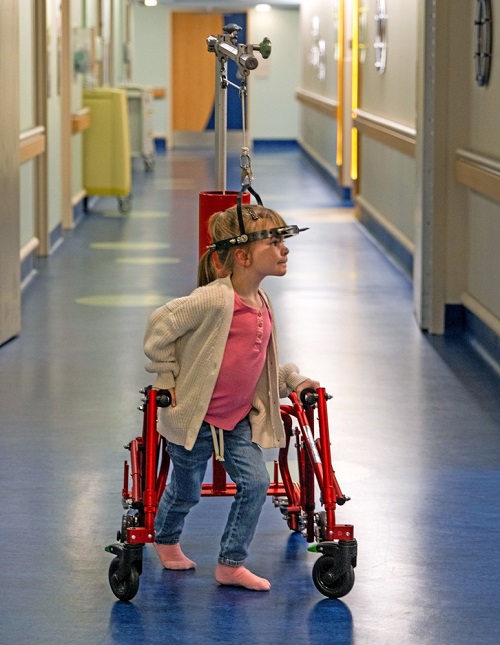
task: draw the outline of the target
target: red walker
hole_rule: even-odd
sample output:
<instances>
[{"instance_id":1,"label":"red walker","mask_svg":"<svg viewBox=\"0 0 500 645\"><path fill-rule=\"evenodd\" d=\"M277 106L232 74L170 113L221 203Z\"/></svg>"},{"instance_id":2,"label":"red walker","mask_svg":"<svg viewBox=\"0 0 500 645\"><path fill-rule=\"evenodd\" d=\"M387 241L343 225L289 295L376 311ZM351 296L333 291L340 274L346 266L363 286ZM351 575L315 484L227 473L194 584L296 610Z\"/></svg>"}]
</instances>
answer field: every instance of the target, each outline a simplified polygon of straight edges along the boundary
<instances>
[{"instance_id":1,"label":"red walker","mask_svg":"<svg viewBox=\"0 0 500 645\"><path fill-rule=\"evenodd\" d=\"M332 467L326 402L329 397L323 387L316 390L303 390L300 403L294 391L290 396L291 405L281 405L281 414L287 439L274 465L274 479L267 493L273 496L273 502L280 510L292 531L302 532L310 543L317 542L311 549L322 554L314 565L312 575L315 587L328 598L339 598L349 593L355 583L354 569L357 557L357 546L352 525L336 524L336 505L342 505L350 499L343 495ZM122 502L127 512L123 515L121 527L117 535L118 543L107 546L105 550L115 555L109 567L109 582L114 595L122 601L129 601L137 594L142 568L143 544L155 542L154 521L159 501L166 485L170 460L165 448L165 440L157 431L157 408L170 406L171 398L168 390L153 390L150 385L144 392L143 404L140 408L144 415L142 435L132 440L126 448L130 451L130 464L125 460ZM226 484L226 473L214 457L213 462L213 480L211 484L203 484L202 496L234 496L235 483ZM293 482L287 463L291 437L295 437L299 475L299 482ZM323 510L315 511L315 480L320 490ZM314 437L314 410L318 413L319 438ZM294 429L294 419L298 424Z\"/></svg>"}]
</instances>

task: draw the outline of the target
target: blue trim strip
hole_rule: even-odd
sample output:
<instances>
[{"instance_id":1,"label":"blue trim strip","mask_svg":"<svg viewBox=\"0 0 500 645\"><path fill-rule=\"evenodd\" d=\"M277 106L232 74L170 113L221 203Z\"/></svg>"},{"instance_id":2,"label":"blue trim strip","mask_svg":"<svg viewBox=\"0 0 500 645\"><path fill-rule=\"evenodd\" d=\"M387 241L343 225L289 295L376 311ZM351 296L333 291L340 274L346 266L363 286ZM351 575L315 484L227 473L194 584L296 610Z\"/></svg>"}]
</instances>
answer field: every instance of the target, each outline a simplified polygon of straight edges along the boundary
<instances>
[{"instance_id":1,"label":"blue trim strip","mask_svg":"<svg viewBox=\"0 0 500 645\"><path fill-rule=\"evenodd\" d=\"M413 274L413 254L409 251L397 240L369 213L361 207L359 209L359 220L362 225L376 240L384 249L387 253L407 275L411 278Z\"/></svg>"},{"instance_id":2,"label":"blue trim strip","mask_svg":"<svg viewBox=\"0 0 500 645\"><path fill-rule=\"evenodd\" d=\"M257 152L275 152L294 150L299 150L300 147L296 139L291 139L273 140L269 139L254 139L252 143L253 143L253 149Z\"/></svg>"},{"instance_id":3,"label":"blue trim strip","mask_svg":"<svg viewBox=\"0 0 500 645\"><path fill-rule=\"evenodd\" d=\"M471 343L494 367L500 374L500 336L498 335L474 314L464 307L465 334Z\"/></svg>"},{"instance_id":4,"label":"blue trim strip","mask_svg":"<svg viewBox=\"0 0 500 645\"><path fill-rule=\"evenodd\" d=\"M50 233L50 249L53 249L62 239L63 238L62 233L62 224L60 223L55 226L55 227Z\"/></svg>"},{"instance_id":5,"label":"blue trim strip","mask_svg":"<svg viewBox=\"0 0 500 645\"><path fill-rule=\"evenodd\" d=\"M341 198L344 202L339 206L344 207L353 207L354 204L351 198L351 192L350 188L339 185L335 177L329 172L305 149L299 144L299 146L303 154L314 167L317 172L330 184Z\"/></svg>"},{"instance_id":6,"label":"blue trim strip","mask_svg":"<svg viewBox=\"0 0 500 645\"><path fill-rule=\"evenodd\" d=\"M20 280L22 285L27 278L34 272L34 260L35 256L33 251L20 263Z\"/></svg>"},{"instance_id":7,"label":"blue trim strip","mask_svg":"<svg viewBox=\"0 0 500 645\"><path fill-rule=\"evenodd\" d=\"M155 151L157 155L162 155L162 156L166 155L167 147L167 141L165 137L155 137L154 140Z\"/></svg>"}]
</instances>

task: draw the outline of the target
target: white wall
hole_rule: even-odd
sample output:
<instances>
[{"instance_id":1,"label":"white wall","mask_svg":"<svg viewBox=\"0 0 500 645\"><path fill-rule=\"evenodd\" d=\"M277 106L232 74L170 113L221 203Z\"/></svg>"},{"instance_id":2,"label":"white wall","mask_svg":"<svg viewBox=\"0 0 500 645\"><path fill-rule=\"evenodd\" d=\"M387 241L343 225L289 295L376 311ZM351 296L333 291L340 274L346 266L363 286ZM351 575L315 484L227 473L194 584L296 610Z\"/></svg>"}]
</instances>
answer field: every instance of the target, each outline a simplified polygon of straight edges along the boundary
<instances>
[{"instance_id":1,"label":"white wall","mask_svg":"<svg viewBox=\"0 0 500 645\"><path fill-rule=\"evenodd\" d=\"M416 127L416 77L417 55L417 12L418 0L387 0L386 9L388 14L387 25L387 37L388 41L386 71L381 75L375 68L375 17L376 0L364 0L363 4L367 10L367 41L366 60L361 69L361 101L363 109L393 121L412 128Z\"/></svg>"},{"instance_id":2,"label":"white wall","mask_svg":"<svg viewBox=\"0 0 500 645\"><path fill-rule=\"evenodd\" d=\"M431 330L439 330L440 307L443 321L445 305L463 304L497 334L500 327L500 200L482 193L480 184L467 188L465 183L457 180L455 166L458 149L465 149L483 157L489 165L500 166L500 130L498 126L498 107L500 103L500 66L495 63L498 53L494 48L491 78L488 87L478 87L475 81L474 65L475 3L441 3L435 36L437 67L436 106L430 103L429 114L439 120L433 141L439 150L433 177L423 177L424 157L433 151L423 149L423 108L417 122L417 105L424 106L424 99L432 94L429 83L430 73L416 53L423 45L425 33L418 18L431 10L423 0L387 0L387 67L382 75L375 69L375 0L360 0L360 7L366 9L366 59L360 69L359 108L373 123L390 122L396 131L406 130L416 132L414 150L397 148L392 137L376 138L375 129L359 131L359 179L356 196L360 213L369 216L408 252L415 252L418 274L429 268L421 265L420 251L424 242L423 221L419 208L423 194L430 201L435 194L436 212L425 213L425 227L433 226L433 258L440 261L431 268L433 293L441 292L434 302ZM313 16L319 16L323 39L335 39L335 34L329 30L338 5L335 0L308 0L301 7L302 72L301 86L304 90L336 100L335 69L332 56L327 56L327 76L322 82L307 60L311 44L311 25ZM335 138L332 132L336 123L313 108L301 106L301 136L326 167L335 166ZM500 34L500 13L493 12L493 33ZM415 285L418 292L418 276Z\"/></svg>"},{"instance_id":3,"label":"white wall","mask_svg":"<svg viewBox=\"0 0 500 645\"><path fill-rule=\"evenodd\" d=\"M61 222L62 197L61 192L61 104L60 88L58 86L58 38L60 38L60 16L58 0L47 0L47 25L49 42L48 46L50 54L48 62L48 78L49 92L47 106L48 111L47 124L47 151L48 177L48 228L50 234Z\"/></svg>"},{"instance_id":4,"label":"white wall","mask_svg":"<svg viewBox=\"0 0 500 645\"><path fill-rule=\"evenodd\" d=\"M282 9L274 8L269 12L258 12L251 10L248 15L248 34L247 39L249 43L260 43L266 35L272 42L271 56L266 60L262 60L260 54L256 53L260 66L249 75L249 126L252 138L259 140L297 140L299 132L299 109L294 96L299 83L300 51L298 44L299 38L299 9Z\"/></svg>"},{"instance_id":5,"label":"white wall","mask_svg":"<svg viewBox=\"0 0 500 645\"><path fill-rule=\"evenodd\" d=\"M133 30L132 69L131 82L140 85L166 88L168 98L154 101L154 130L155 136L169 138L170 130L169 93L171 89L170 54L171 41L170 34L170 10L164 5L159 4L153 8L148 8L134 3L133 8ZM192 88L194 94L196 89Z\"/></svg>"},{"instance_id":6,"label":"white wall","mask_svg":"<svg viewBox=\"0 0 500 645\"><path fill-rule=\"evenodd\" d=\"M260 13L250 10L248 16L248 41L258 43L267 35L272 41L272 53L268 61L264 61L259 57L259 68L250 74L248 104L248 125L252 138L268 140L296 139L299 131L299 110L294 98L294 93L299 81L300 52L298 47L299 19L298 9L274 9L268 13ZM170 52L171 43L170 30L171 9L161 5L151 8L133 4L134 35L133 43L132 83L167 87L167 101L156 100L154 105L155 111L155 135L170 138L171 121L169 92L171 87ZM197 91L193 87L193 97Z\"/></svg>"},{"instance_id":7,"label":"white wall","mask_svg":"<svg viewBox=\"0 0 500 645\"><path fill-rule=\"evenodd\" d=\"M337 62L335 58L335 46L338 38L335 30L334 16L336 12L336 0L312 0L302 4L300 11L300 31L299 35L300 67L299 89L326 99L337 101ZM299 106L300 120L299 140L306 150L338 180L338 168L336 164L337 137L336 122L332 117L306 105ZM321 62L325 64L324 75L313 63L313 52L319 41L325 41L325 55Z\"/></svg>"},{"instance_id":8,"label":"white wall","mask_svg":"<svg viewBox=\"0 0 500 645\"><path fill-rule=\"evenodd\" d=\"M19 7L19 52L20 84L20 133L27 131L36 125L34 113L34 95L33 44L32 39L33 19L32 2L20 2ZM34 237L34 161L29 161L20 166L20 246L22 247Z\"/></svg>"},{"instance_id":9,"label":"white wall","mask_svg":"<svg viewBox=\"0 0 500 645\"><path fill-rule=\"evenodd\" d=\"M470 190L467 211L466 283L463 287L464 291L480 303L486 311L497 319L497 329L500 329L500 202ZM469 83L461 92L461 100L469 103L470 114L468 149L500 164L500 131L498 123L500 99L500 68L499 61L500 51L494 42L490 81L486 87L479 87L474 80L475 73L472 56L468 75ZM497 6L493 6L493 33L497 38L500 33L500 13ZM470 4L468 20L472 26L474 18L474 7Z\"/></svg>"},{"instance_id":10,"label":"white wall","mask_svg":"<svg viewBox=\"0 0 500 645\"><path fill-rule=\"evenodd\" d=\"M77 196L82 190L83 165L82 160L82 150L83 138L81 133L74 133L71 141L72 149L72 159L71 163L72 175L72 196ZM72 74L71 97L71 108L73 113L78 112L82 106L83 74ZM71 0L71 14L70 12L72 30L78 29L82 28L83 23L82 8L82 0Z\"/></svg>"},{"instance_id":11,"label":"white wall","mask_svg":"<svg viewBox=\"0 0 500 645\"><path fill-rule=\"evenodd\" d=\"M382 75L375 67L375 0L365 0L364 4L367 10L367 40L366 59L360 69L360 109L375 117L386 119L402 126L416 128L416 76L417 54L417 0L409 0L387 3L387 36L388 40L386 69ZM389 227L395 226L404 236L409 247L415 242L415 160L397 150L391 149L362 134L359 140L360 174L359 193L365 204L385 220Z\"/></svg>"}]
</instances>

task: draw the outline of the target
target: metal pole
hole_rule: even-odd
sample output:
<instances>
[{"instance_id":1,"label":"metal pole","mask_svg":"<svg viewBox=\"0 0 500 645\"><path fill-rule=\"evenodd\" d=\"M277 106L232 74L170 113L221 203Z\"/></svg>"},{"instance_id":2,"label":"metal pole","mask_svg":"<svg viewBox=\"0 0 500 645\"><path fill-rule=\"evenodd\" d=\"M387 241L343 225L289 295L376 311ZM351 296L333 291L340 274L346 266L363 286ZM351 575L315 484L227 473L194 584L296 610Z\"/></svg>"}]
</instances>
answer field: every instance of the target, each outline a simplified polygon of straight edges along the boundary
<instances>
[{"instance_id":1,"label":"metal pole","mask_svg":"<svg viewBox=\"0 0 500 645\"><path fill-rule=\"evenodd\" d=\"M226 192L226 188L227 174L226 170L227 158L227 87L222 80L225 60L216 56L215 101L215 189L218 191Z\"/></svg>"},{"instance_id":2,"label":"metal pole","mask_svg":"<svg viewBox=\"0 0 500 645\"><path fill-rule=\"evenodd\" d=\"M258 65L258 60L253 54L253 50L258 50L264 58L268 58L271 52L271 42L267 37L258 45L249 44L245 45L241 44L236 47L236 35L240 29L236 24L230 24L223 27L224 33L217 36L208 36L207 41L208 51L216 54L215 90L215 174L216 190L226 193L227 125L227 86L226 65L229 58L237 63L241 77L245 80L251 70L256 69Z\"/></svg>"}]
</instances>

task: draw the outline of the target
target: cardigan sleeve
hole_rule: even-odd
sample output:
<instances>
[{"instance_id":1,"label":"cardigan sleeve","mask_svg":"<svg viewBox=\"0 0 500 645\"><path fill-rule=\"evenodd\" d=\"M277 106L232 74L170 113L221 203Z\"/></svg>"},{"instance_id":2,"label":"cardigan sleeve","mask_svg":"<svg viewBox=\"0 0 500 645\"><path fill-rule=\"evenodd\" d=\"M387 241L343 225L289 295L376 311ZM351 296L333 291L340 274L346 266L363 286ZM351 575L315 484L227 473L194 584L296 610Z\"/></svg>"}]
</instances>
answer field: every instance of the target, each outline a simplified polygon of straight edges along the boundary
<instances>
[{"instance_id":1,"label":"cardigan sleeve","mask_svg":"<svg viewBox=\"0 0 500 645\"><path fill-rule=\"evenodd\" d=\"M167 304L152 312L149 318L145 332L144 343L144 352L151 362L147 364L145 368L147 372L159 375L153 385L157 389L167 388L173 388L179 371L179 367L175 352L175 341L178 336Z\"/></svg>"},{"instance_id":2,"label":"cardigan sleeve","mask_svg":"<svg viewBox=\"0 0 500 645\"><path fill-rule=\"evenodd\" d=\"M164 388L168 389L174 387L179 371L179 365L176 353L176 341L190 331L198 326L203 310L203 299L197 298L196 291L190 296L182 297L169 302L157 309L149 316L144 338L144 351L150 361L145 367L146 371L158 375L153 387L159 389Z\"/></svg>"},{"instance_id":3,"label":"cardigan sleeve","mask_svg":"<svg viewBox=\"0 0 500 645\"><path fill-rule=\"evenodd\" d=\"M175 299L152 312L148 320L144 338L144 351L150 361L145 367L147 372L158 375L153 387L157 389L165 388L169 389L175 387L180 368L179 345L183 337L192 338L194 332L204 329L209 333L208 327L213 328L213 319L219 319L224 309L225 298L224 291L219 284L212 283L212 286L199 287L188 296ZM194 340L189 342L195 354L198 346Z\"/></svg>"},{"instance_id":4,"label":"cardigan sleeve","mask_svg":"<svg viewBox=\"0 0 500 645\"><path fill-rule=\"evenodd\" d=\"M285 398L303 382L309 378L299 373L299 369L294 363L287 363L287 364L280 366L278 375L279 381L279 394L281 398Z\"/></svg>"}]
</instances>

